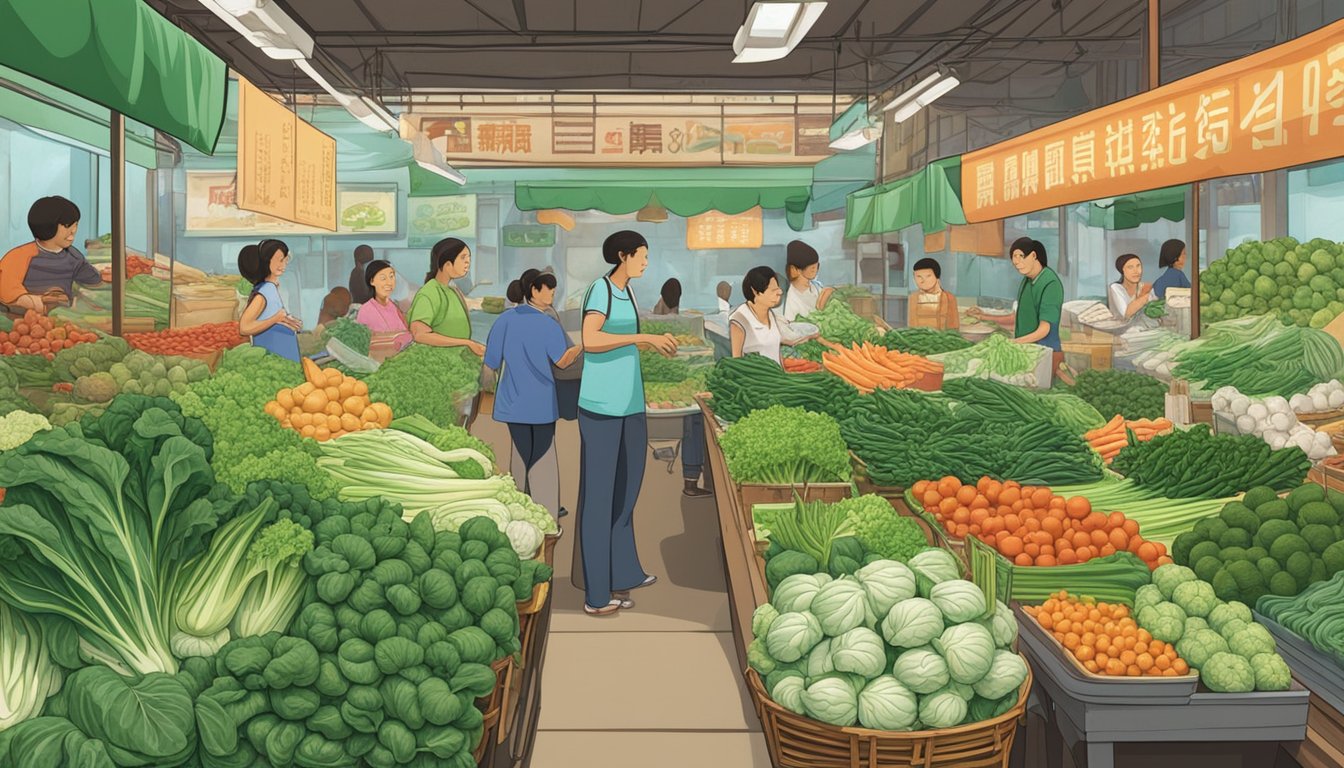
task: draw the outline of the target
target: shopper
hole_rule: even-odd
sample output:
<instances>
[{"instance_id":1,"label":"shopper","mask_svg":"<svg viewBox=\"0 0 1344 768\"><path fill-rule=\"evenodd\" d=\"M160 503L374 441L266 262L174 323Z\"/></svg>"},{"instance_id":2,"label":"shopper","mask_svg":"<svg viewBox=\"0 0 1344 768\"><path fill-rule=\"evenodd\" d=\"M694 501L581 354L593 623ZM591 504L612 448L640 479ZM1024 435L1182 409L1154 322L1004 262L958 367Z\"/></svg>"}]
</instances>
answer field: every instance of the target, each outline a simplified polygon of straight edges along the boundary
<instances>
[{"instance_id":1,"label":"shopper","mask_svg":"<svg viewBox=\"0 0 1344 768\"><path fill-rule=\"evenodd\" d=\"M689 498L701 498L713 495L709 491L702 489L700 485L705 457L705 441L703 416L698 413L683 416L681 455L684 484L683 495ZM679 315L679 303L682 293L680 281L674 278L666 281L660 290L660 300L654 310L654 315Z\"/></svg>"},{"instance_id":2,"label":"shopper","mask_svg":"<svg viewBox=\"0 0 1344 768\"><path fill-rule=\"evenodd\" d=\"M69 306L74 294L74 283L93 287L110 279L110 266L101 271L91 265L74 244L81 215L79 208L72 202L62 197L54 196L39 199L29 208L28 223L33 240L10 250L0 261L0 303L17 312L32 310L43 313L51 306Z\"/></svg>"},{"instance_id":3,"label":"shopper","mask_svg":"<svg viewBox=\"0 0 1344 768\"><path fill-rule=\"evenodd\" d=\"M487 341L483 365L499 373L493 419L508 426L516 462L510 468L519 490L530 495L556 518L560 517L560 484L558 458L553 447L559 413L552 367L566 368L578 358L581 349L571 344L560 325L545 313L553 304L557 282L554 275L530 272L520 282L524 300L519 306L500 315L492 327Z\"/></svg>"},{"instance_id":4,"label":"shopper","mask_svg":"<svg viewBox=\"0 0 1344 768\"><path fill-rule=\"evenodd\" d=\"M352 303L352 294L346 287L339 286L332 289L323 300L318 318L318 325L324 326L339 318L346 317L349 313Z\"/></svg>"},{"instance_id":5,"label":"shopper","mask_svg":"<svg viewBox=\"0 0 1344 768\"><path fill-rule=\"evenodd\" d=\"M1120 278L1108 287L1109 307L1116 320L1128 322L1141 315L1143 309L1152 299L1152 284L1142 282L1143 272L1143 263L1138 255L1130 253L1119 256L1114 263Z\"/></svg>"},{"instance_id":6,"label":"shopper","mask_svg":"<svg viewBox=\"0 0 1344 768\"><path fill-rule=\"evenodd\" d=\"M1152 286L1153 296L1159 300L1165 300L1167 288L1182 288L1187 289L1191 288L1191 283L1184 271L1187 255L1186 244L1178 239L1172 239L1163 243L1160 250L1158 264L1164 271L1154 282Z\"/></svg>"},{"instance_id":7,"label":"shopper","mask_svg":"<svg viewBox=\"0 0 1344 768\"><path fill-rule=\"evenodd\" d=\"M580 532L579 545L586 596L584 611L590 615L603 616L633 605L628 599L628 590L653 584L657 578L645 573L639 562L633 527L633 514L643 477L647 450L647 423L637 344L646 344L667 357L675 354L678 345L671 335L642 334L631 282L645 274L649 261L647 240L637 232L623 230L608 237L603 245L603 257L613 269L590 287L585 298L582 337L585 370L581 385L579 420L581 439Z\"/></svg>"},{"instance_id":8,"label":"shopper","mask_svg":"<svg viewBox=\"0 0 1344 768\"><path fill-rule=\"evenodd\" d=\"M431 250L430 267L423 286L415 295L408 316L411 332L416 343L446 347L463 346L480 357L484 354L485 346L471 339L471 324L464 295L451 282L465 277L469 273L471 256L467 243L455 238L448 238L438 242Z\"/></svg>"},{"instance_id":9,"label":"shopper","mask_svg":"<svg viewBox=\"0 0 1344 768\"><path fill-rule=\"evenodd\" d=\"M353 304L362 304L370 300L374 296L367 282L367 272L368 266L374 259L374 251L369 245L361 244L354 249L354 257L355 265L351 271L348 282L348 289Z\"/></svg>"},{"instance_id":10,"label":"shopper","mask_svg":"<svg viewBox=\"0 0 1344 768\"><path fill-rule=\"evenodd\" d=\"M1064 361L1059 331L1063 302L1063 288L1057 274L1049 268L1046 248L1041 242L1027 237L1015 240L1010 249L1010 258L1014 267L1023 277L1018 293L1014 330L1014 342L1039 344L1052 350L1053 368L1065 383L1071 383L1071 375ZM972 309L971 314L980 316L978 309Z\"/></svg>"},{"instance_id":11,"label":"shopper","mask_svg":"<svg viewBox=\"0 0 1344 768\"><path fill-rule=\"evenodd\" d=\"M781 365L780 345L796 345L815 337L797 337L790 332L789 325L781 319L775 309L779 305L782 292L775 271L768 266L758 266L747 272L743 280L742 289L745 303L732 313L730 324L730 339L733 358L749 354L760 354Z\"/></svg>"},{"instance_id":12,"label":"shopper","mask_svg":"<svg viewBox=\"0 0 1344 768\"><path fill-rule=\"evenodd\" d=\"M791 322L824 308L832 295L833 289L823 287L817 280L819 272L819 256L811 246L795 239L789 243L786 250L786 273L789 283L788 293L784 303L784 319Z\"/></svg>"},{"instance_id":13,"label":"shopper","mask_svg":"<svg viewBox=\"0 0 1344 768\"><path fill-rule=\"evenodd\" d=\"M653 310L653 314L658 315L679 314L679 305L682 294L682 286L677 278L671 278L664 283L660 289L660 298Z\"/></svg>"},{"instance_id":14,"label":"shopper","mask_svg":"<svg viewBox=\"0 0 1344 768\"><path fill-rule=\"evenodd\" d=\"M250 336L254 345L296 362L300 360L297 332L303 327L298 317L289 314L285 309L279 288L280 279L286 270L291 255L287 245L280 240L266 239L255 245L249 245L241 249L238 259L238 272L254 286L239 321L240 335Z\"/></svg>"},{"instance_id":15,"label":"shopper","mask_svg":"<svg viewBox=\"0 0 1344 768\"><path fill-rule=\"evenodd\" d=\"M941 287L941 267L938 261L932 258L923 258L914 264L913 275L918 291L910 297L908 311L908 327L931 328L937 330L959 330L959 312L955 297Z\"/></svg>"},{"instance_id":16,"label":"shopper","mask_svg":"<svg viewBox=\"0 0 1344 768\"><path fill-rule=\"evenodd\" d=\"M391 334L397 350L405 349L413 340L405 317L400 307L390 299L396 285L396 272L390 263L384 260L373 260L366 265L364 280L370 292L370 298L360 306L356 316L358 322L368 327L372 333L385 335Z\"/></svg>"}]
</instances>

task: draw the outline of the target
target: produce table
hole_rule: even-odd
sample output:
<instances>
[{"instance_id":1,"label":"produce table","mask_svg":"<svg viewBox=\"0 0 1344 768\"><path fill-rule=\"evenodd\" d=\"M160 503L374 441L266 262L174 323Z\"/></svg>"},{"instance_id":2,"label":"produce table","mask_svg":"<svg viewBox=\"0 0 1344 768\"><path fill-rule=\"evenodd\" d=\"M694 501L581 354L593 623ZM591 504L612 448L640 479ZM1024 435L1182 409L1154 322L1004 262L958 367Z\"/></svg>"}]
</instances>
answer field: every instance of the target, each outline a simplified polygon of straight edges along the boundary
<instances>
[{"instance_id":1,"label":"produce table","mask_svg":"<svg viewBox=\"0 0 1344 768\"><path fill-rule=\"evenodd\" d=\"M1230 694L1196 692L1187 698L1175 697L1170 704L1128 703L1118 697L1114 704L1077 692L1088 683L1066 666L1063 658L1028 632L1020 634L1020 651L1029 659L1034 675L1033 699L1046 720L1046 764L1051 768L1063 765L1063 746L1085 743L1087 768L1113 768L1116 743L1180 742L1265 743L1300 742L1306 735L1310 693L1295 681L1292 690L1274 693ZM1020 627L1032 621L1018 606L1015 610ZM1029 764L1039 764L1038 760L1028 758Z\"/></svg>"},{"instance_id":2,"label":"produce table","mask_svg":"<svg viewBox=\"0 0 1344 768\"><path fill-rule=\"evenodd\" d=\"M536 640L523 660L521 668L513 672L522 677L516 691L517 703L511 710L512 717L507 724L507 735L502 743L492 746L492 753L488 754L482 764L494 768L527 768L531 762L541 707L541 684L554 600L548 599L541 610L532 619L535 623Z\"/></svg>"}]
</instances>

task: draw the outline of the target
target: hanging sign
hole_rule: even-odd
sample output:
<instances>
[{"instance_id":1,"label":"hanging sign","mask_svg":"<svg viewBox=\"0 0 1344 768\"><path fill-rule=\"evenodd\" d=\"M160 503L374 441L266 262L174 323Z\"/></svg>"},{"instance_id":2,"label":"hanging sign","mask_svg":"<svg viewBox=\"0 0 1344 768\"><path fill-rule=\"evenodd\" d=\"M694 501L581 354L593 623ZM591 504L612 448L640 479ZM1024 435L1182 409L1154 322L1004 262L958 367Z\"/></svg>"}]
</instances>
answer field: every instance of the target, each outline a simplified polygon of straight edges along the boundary
<instances>
[{"instance_id":1,"label":"hanging sign","mask_svg":"<svg viewBox=\"0 0 1344 768\"><path fill-rule=\"evenodd\" d=\"M238 178L237 206L241 209L329 232L337 231L336 141L301 119L282 104L246 80L239 78Z\"/></svg>"},{"instance_id":2,"label":"hanging sign","mask_svg":"<svg viewBox=\"0 0 1344 768\"><path fill-rule=\"evenodd\" d=\"M294 121L296 130L295 155L295 210L293 219L297 223L334 231L338 230L337 213L336 157L337 149L335 140L306 122L296 117ZM341 225L349 225L348 221L341 221Z\"/></svg>"},{"instance_id":3,"label":"hanging sign","mask_svg":"<svg viewBox=\"0 0 1344 768\"><path fill-rule=\"evenodd\" d=\"M1162 87L963 156L962 161L962 203L969 223L998 219L1049 208L1215 178L1287 168L1342 156L1344 144L1344 24L1342 20L1299 38Z\"/></svg>"},{"instance_id":4,"label":"hanging sign","mask_svg":"<svg viewBox=\"0 0 1344 768\"><path fill-rule=\"evenodd\" d=\"M687 248L691 250L718 249L750 249L761 248L763 241L763 221L760 207L756 207L742 213L733 215L712 211L687 218Z\"/></svg>"},{"instance_id":5,"label":"hanging sign","mask_svg":"<svg viewBox=\"0 0 1344 768\"><path fill-rule=\"evenodd\" d=\"M556 239L555 226L547 224L540 225L505 225L502 230L503 245L507 247L527 248L532 247L551 247L555 245Z\"/></svg>"}]
</instances>

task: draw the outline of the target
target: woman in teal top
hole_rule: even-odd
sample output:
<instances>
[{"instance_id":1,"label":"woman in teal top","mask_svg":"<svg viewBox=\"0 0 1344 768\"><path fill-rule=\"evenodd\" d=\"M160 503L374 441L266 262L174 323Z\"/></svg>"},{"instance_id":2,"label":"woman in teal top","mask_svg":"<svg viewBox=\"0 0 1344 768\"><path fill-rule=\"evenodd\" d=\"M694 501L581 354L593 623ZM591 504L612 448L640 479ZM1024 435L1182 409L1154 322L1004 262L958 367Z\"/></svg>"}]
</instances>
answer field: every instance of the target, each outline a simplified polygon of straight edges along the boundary
<instances>
[{"instance_id":1,"label":"woman in teal top","mask_svg":"<svg viewBox=\"0 0 1344 768\"><path fill-rule=\"evenodd\" d=\"M642 482L647 448L647 425L638 344L645 344L665 355L674 355L678 346L671 335L642 334L630 281L643 275L649 264L647 240L637 232L623 231L609 236L603 244L604 260L614 268L589 288L583 306L582 340L584 365L579 401L579 422L581 438L581 472L579 498L579 545L586 596L584 612L597 616L607 615L632 606L627 593L632 589L653 584L657 578L646 574L639 562L633 528L633 513Z\"/></svg>"}]
</instances>

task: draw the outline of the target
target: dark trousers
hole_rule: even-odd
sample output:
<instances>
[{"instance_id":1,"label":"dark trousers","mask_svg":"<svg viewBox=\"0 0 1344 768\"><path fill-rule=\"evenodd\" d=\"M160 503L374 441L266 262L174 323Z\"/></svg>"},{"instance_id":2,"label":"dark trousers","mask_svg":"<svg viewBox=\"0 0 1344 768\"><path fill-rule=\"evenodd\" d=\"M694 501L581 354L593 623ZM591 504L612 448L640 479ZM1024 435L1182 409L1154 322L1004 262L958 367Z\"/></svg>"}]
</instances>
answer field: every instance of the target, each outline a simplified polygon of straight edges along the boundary
<instances>
[{"instance_id":1,"label":"dark trousers","mask_svg":"<svg viewBox=\"0 0 1344 768\"><path fill-rule=\"evenodd\" d=\"M681 457L684 479L695 481L699 479L702 473L706 451L703 415L698 413L685 416L683 420L683 432L681 450Z\"/></svg>"},{"instance_id":2,"label":"dark trousers","mask_svg":"<svg viewBox=\"0 0 1344 768\"><path fill-rule=\"evenodd\" d=\"M581 439L578 540L581 569L587 604L595 608L607 605L615 591L628 590L642 583L647 576L639 561L633 527L633 514L642 483L647 455L647 421L644 413L615 417L594 414L581 409L578 414Z\"/></svg>"},{"instance_id":3,"label":"dark trousers","mask_svg":"<svg viewBox=\"0 0 1344 768\"><path fill-rule=\"evenodd\" d=\"M518 489L532 497L535 502L545 507L554 518L559 515L559 477L558 456L554 451L555 423L543 424L525 424L507 423L514 449L510 465Z\"/></svg>"}]
</instances>

